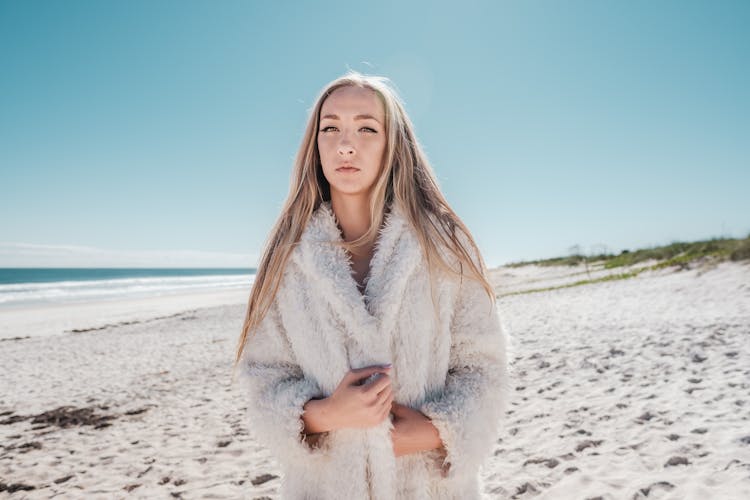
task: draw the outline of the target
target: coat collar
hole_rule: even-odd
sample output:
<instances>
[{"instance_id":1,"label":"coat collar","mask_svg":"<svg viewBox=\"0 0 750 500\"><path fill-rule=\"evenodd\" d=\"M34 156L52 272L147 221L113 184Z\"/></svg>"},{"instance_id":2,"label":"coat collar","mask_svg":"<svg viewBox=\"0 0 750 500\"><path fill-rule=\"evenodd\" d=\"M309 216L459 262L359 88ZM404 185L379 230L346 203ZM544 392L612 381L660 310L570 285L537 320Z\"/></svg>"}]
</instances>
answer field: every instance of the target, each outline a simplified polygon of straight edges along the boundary
<instances>
[{"instance_id":1,"label":"coat collar","mask_svg":"<svg viewBox=\"0 0 750 500\"><path fill-rule=\"evenodd\" d=\"M345 327L348 335L355 337L366 335L368 330L373 334L379 334L381 342L383 335L391 331L404 299L403 294L409 279L422 261L421 246L401 207L395 203L386 215L375 244L364 294L360 293L352 273L351 260L343 248L326 243L331 241L342 242L343 238L330 202L325 200L317 208L303 231L299 244L292 253L292 257L300 266L302 272L306 274L313 289L328 302Z\"/></svg>"}]
</instances>

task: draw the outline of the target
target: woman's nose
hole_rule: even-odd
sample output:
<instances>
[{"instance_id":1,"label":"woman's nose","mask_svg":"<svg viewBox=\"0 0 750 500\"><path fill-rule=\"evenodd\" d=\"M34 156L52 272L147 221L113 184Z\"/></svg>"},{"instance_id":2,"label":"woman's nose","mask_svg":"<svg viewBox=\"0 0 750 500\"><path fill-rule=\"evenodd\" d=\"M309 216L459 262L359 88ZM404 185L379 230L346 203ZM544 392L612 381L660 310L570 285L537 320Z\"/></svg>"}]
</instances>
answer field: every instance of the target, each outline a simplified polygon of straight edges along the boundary
<instances>
[{"instance_id":1,"label":"woman's nose","mask_svg":"<svg viewBox=\"0 0 750 500\"><path fill-rule=\"evenodd\" d=\"M338 153L343 156L344 155L349 155L354 153L354 149L352 145L348 142L342 142L338 147Z\"/></svg>"}]
</instances>

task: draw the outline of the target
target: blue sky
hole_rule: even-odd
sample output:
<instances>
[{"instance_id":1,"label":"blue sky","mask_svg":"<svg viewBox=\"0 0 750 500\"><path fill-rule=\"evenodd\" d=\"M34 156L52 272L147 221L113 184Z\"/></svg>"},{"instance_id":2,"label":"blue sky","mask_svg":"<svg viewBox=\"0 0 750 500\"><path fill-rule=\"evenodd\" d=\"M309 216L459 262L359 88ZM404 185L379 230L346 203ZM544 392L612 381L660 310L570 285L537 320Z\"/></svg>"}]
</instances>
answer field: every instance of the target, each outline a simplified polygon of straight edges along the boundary
<instances>
[{"instance_id":1,"label":"blue sky","mask_svg":"<svg viewBox=\"0 0 750 500\"><path fill-rule=\"evenodd\" d=\"M287 194L290 170L312 102L323 85L349 69L390 77L399 91L449 202L472 230L489 265L563 255L575 244L590 252L604 248L611 251L721 236L743 237L750 233L750 34L750 2L670 1L584 2L372 2L0 1L0 266L252 266Z\"/></svg>"}]
</instances>

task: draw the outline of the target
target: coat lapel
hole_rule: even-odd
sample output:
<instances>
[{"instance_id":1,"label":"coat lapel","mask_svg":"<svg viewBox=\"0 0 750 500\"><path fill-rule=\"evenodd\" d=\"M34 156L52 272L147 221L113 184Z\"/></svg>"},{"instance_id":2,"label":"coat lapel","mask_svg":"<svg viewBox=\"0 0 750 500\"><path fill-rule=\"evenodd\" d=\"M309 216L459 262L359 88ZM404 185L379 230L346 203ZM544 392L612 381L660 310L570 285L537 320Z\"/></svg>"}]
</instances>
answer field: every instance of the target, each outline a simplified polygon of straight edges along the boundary
<instances>
[{"instance_id":1,"label":"coat lapel","mask_svg":"<svg viewBox=\"0 0 750 500\"><path fill-rule=\"evenodd\" d=\"M421 247L409 223L400 207L395 204L386 217L377 237L363 298L352 275L351 261L344 249L327 243L331 241L341 242L343 238L329 202L322 202L314 213L303 232L300 243L292 255L306 275L316 295L324 298L344 329L344 333L376 362L387 362L391 360L390 345L390 334L404 300L404 291L410 277L419 267L422 257ZM369 360L349 359L353 363L365 363Z\"/></svg>"}]
</instances>

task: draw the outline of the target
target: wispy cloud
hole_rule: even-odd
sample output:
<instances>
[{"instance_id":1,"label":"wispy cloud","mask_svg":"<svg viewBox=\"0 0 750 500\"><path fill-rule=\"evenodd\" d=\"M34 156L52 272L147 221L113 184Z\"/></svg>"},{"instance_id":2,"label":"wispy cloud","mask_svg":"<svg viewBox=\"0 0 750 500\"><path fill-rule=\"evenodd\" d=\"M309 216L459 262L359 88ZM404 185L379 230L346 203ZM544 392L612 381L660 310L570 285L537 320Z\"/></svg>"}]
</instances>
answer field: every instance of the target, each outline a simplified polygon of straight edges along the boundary
<instances>
[{"instance_id":1,"label":"wispy cloud","mask_svg":"<svg viewBox=\"0 0 750 500\"><path fill-rule=\"evenodd\" d=\"M0 267L237 267L256 267L258 255L223 252L212 252L193 250L160 250L138 251L122 251L75 245L61 245L14 242L0 242Z\"/></svg>"}]
</instances>

